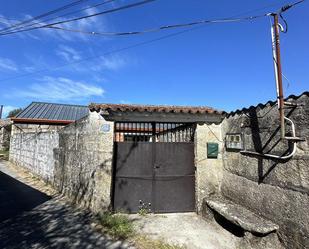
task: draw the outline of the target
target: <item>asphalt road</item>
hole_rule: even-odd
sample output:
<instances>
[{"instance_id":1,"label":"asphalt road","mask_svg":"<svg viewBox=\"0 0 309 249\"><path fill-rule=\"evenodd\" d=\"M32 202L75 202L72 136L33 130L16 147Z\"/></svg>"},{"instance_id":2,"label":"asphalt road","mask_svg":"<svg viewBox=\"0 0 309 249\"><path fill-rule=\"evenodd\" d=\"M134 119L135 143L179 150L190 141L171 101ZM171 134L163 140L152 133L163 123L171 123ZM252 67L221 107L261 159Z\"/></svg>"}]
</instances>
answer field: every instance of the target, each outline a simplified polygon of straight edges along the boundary
<instances>
[{"instance_id":1,"label":"asphalt road","mask_svg":"<svg viewBox=\"0 0 309 249\"><path fill-rule=\"evenodd\" d=\"M64 249L68 248L72 249L105 248L111 249L118 248L128 248L127 243L120 241L113 241L99 232L95 231L91 225L91 216L84 212L79 211L68 204L60 197L52 198L20 181L16 180L14 174L6 166L6 162L0 160L0 249L40 249L44 248L57 249Z\"/></svg>"}]
</instances>

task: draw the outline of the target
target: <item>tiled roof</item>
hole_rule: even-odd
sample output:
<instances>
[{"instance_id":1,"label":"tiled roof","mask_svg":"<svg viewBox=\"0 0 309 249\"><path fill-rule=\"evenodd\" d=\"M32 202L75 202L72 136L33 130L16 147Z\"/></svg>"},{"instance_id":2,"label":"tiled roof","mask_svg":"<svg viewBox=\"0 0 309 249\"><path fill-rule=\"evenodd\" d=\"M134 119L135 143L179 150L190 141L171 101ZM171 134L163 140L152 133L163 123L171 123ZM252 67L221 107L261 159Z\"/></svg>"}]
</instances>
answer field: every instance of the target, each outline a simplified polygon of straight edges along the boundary
<instances>
[{"instance_id":1,"label":"tiled roof","mask_svg":"<svg viewBox=\"0 0 309 249\"><path fill-rule=\"evenodd\" d=\"M41 121L47 123L51 122L52 123L68 123L73 122L87 116L89 110L87 106L74 105L62 104L49 103L37 102L33 102L19 113L15 117L11 119L15 122L37 122Z\"/></svg>"},{"instance_id":2,"label":"tiled roof","mask_svg":"<svg viewBox=\"0 0 309 249\"><path fill-rule=\"evenodd\" d=\"M171 113L179 113L202 114L208 114L206 113L213 114L211 113L218 114L223 114L223 112L221 111L216 110L212 108L203 106L178 106L156 105L141 105L119 104L94 104L94 103L89 105L90 112L91 111L98 111L96 112L103 111L126 112L148 112Z\"/></svg>"}]
</instances>

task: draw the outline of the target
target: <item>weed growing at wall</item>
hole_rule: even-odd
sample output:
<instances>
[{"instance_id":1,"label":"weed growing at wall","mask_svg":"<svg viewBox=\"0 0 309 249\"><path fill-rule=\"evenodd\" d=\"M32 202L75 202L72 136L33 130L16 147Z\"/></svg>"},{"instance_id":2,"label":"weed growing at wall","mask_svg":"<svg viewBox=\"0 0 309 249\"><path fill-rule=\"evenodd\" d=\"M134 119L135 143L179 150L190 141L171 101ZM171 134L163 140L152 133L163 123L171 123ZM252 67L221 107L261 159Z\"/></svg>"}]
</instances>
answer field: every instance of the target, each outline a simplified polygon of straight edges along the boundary
<instances>
[{"instance_id":1,"label":"weed growing at wall","mask_svg":"<svg viewBox=\"0 0 309 249\"><path fill-rule=\"evenodd\" d=\"M151 248L162 249L186 249L186 247L184 246L175 245L167 243L162 240L158 239L154 240L142 234L137 233L134 228L133 221L128 218L125 214L114 214L110 212L106 212L98 215L99 222L103 229L103 232L107 233L115 239L127 240L129 242L133 244L136 249L147 249Z\"/></svg>"},{"instance_id":2,"label":"weed growing at wall","mask_svg":"<svg viewBox=\"0 0 309 249\"><path fill-rule=\"evenodd\" d=\"M134 229L132 221L129 220L127 216L120 214L113 214L109 212L104 212L106 213L99 214L99 221L105 231L113 237L119 239L126 239L134 235Z\"/></svg>"}]
</instances>

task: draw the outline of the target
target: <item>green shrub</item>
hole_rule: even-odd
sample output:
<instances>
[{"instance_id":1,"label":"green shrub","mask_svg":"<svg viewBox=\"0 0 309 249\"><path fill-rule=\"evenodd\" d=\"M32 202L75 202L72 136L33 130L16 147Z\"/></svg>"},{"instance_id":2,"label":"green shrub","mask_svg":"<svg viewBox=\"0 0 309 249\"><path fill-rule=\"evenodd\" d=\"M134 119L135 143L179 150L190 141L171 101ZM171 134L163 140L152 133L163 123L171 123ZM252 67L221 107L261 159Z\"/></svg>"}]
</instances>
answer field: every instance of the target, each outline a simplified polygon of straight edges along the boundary
<instances>
[{"instance_id":1,"label":"green shrub","mask_svg":"<svg viewBox=\"0 0 309 249\"><path fill-rule=\"evenodd\" d=\"M138 214L142 216L146 216L149 212L147 209L143 208L141 208L140 210L139 208Z\"/></svg>"},{"instance_id":2,"label":"green shrub","mask_svg":"<svg viewBox=\"0 0 309 249\"><path fill-rule=\"evenodd\" d=\"M120 214L113 214L109 212L99 214L99 220L105 231L113 237L119 239L126 239L134 235L134 229L132 221L129 220L127 216Z\"/></svg>"}]
</instances>

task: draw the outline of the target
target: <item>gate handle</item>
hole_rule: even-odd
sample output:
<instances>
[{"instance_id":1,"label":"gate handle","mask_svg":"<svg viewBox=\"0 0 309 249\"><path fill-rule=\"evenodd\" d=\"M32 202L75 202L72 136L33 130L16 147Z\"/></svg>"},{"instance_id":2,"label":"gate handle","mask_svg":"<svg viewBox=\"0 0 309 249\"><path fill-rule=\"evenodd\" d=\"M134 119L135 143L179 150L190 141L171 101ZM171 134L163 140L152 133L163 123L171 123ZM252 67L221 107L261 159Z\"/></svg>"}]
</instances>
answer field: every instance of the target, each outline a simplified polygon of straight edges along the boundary
<instances>
[{"instance_id":1,"label":"gate handle","mask_svg":"<svg viewBox=\"0 0 309 249\"><path fill-rule=\"evenodd\" d=\"M156 169L160 168L160 165L155 165L154 168Z\"/></svg>"}]
</instances>

